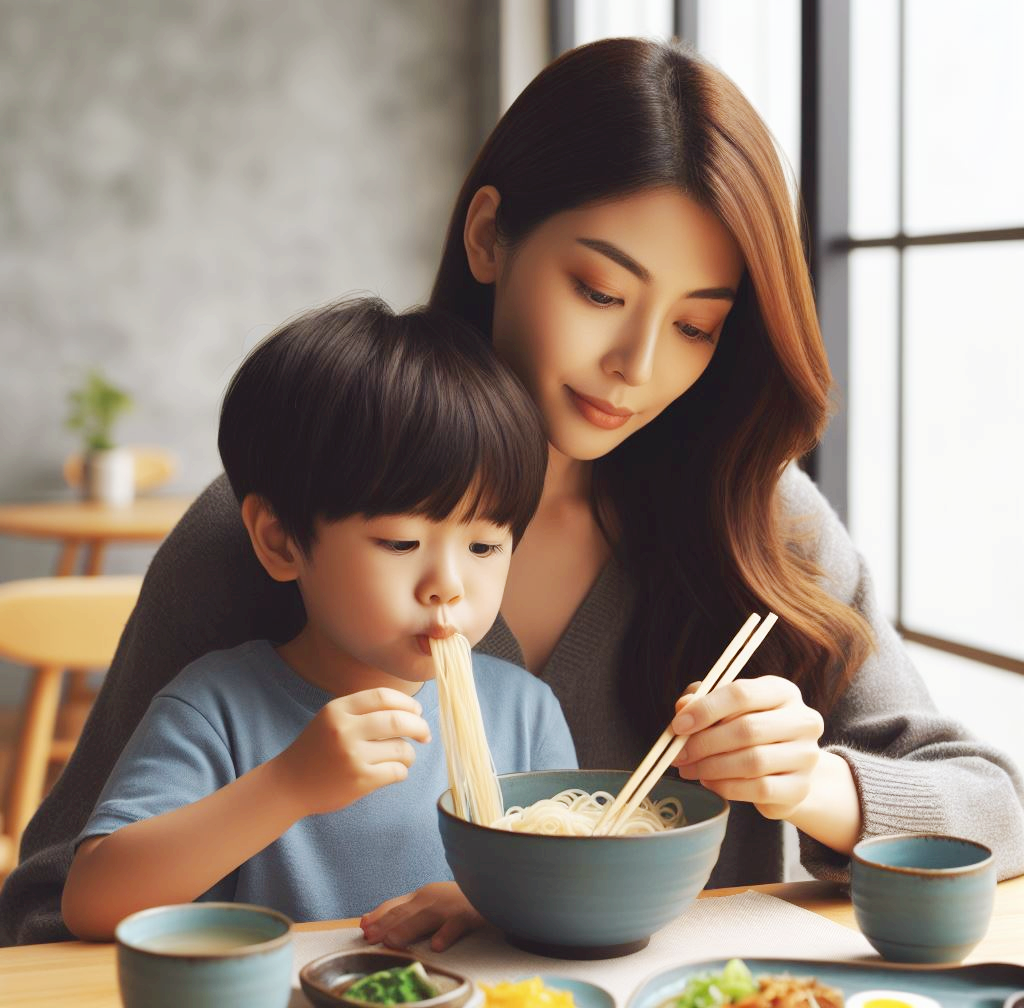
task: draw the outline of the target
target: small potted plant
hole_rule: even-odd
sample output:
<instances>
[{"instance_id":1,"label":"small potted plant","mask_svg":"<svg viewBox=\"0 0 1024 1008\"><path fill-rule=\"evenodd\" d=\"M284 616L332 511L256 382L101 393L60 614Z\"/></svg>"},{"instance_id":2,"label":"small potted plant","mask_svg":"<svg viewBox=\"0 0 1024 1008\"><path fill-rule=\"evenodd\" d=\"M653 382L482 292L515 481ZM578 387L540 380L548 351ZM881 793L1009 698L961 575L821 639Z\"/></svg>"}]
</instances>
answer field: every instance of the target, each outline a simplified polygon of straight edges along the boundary
<instances>
[{"instance_id":1,"label":"small potted plant","mask_svg":"<svg viewBox=\"0 0 1024 1008\"><path fill-rule=\"evenodd\" d=\"M88 498L117 506L127 505L134 499L134 459L130 450L116 445L113 439L113 427L119 416L133 406L132 397L122 389L110 383L100 371L94 370L88 373L82 385L69 393L68 428L81 432L83 439L83 491Z\"/></svg>"}]
</instances>

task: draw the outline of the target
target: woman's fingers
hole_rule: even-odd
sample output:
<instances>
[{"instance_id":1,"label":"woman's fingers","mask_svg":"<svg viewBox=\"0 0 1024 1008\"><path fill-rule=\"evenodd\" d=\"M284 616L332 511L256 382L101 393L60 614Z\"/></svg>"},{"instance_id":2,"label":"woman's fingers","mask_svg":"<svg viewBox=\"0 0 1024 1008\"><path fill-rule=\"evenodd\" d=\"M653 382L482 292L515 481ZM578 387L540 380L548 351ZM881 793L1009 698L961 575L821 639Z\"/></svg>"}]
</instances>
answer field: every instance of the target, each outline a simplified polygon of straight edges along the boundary
<instances>
[{"instance_id":1,"label":"woman's fingers","mask_svg":"<svg viewBox=\"0 0 1024 1008\"><path fill-rule=\"evenodd\" d=\"M801 704L797 706L787 706L765 711L734 715L688 737L682 750L674 762L676 766L704 761L713 756L761 747L795 740L817 742L823 731L823 721L819 713Z\"/></svg>"},{"instance_id":2,"label":"woman's fingers","mask_svg":"<svg viewBox=\"0 0 1024 1008\"><path fill-rule=\"evenodd\" d=\"M680 767L680 774L688 779L698 779L705 783L729 780L752 780L784 774L807 773L812 770L818 759L817 745L808 740L775 743L712 756Z\"/></svg>"},{"instance_id":3,"label":"woman's fingers","mask_svg":"<svg viewBox=\"0 0 1024 1008\"><path fill-rule=\"evenodd\" d=\"M765 818L777 819L786 818L804 799L808 792L808 784L805 775L783 774L750 780L742 779L732 779L703 782L705 787L729 801L752 803Z\"/></svg>"},{"instance_id":4,"label":"woman's fingers","mask_svg":"<svg viewBox=\"0 0 1024 1008\"><path fill-rule=\"evenodd\" d=\"M673 731L683 736L701 731L719 721L739 714L761 710L769 710L791 703L802 703L802 698L798 688L788 680L775 676L764 676L756 678L738 680L715 689L698 700L691 700L675 716L672 723Z\"/></svg>"}]
</instances>

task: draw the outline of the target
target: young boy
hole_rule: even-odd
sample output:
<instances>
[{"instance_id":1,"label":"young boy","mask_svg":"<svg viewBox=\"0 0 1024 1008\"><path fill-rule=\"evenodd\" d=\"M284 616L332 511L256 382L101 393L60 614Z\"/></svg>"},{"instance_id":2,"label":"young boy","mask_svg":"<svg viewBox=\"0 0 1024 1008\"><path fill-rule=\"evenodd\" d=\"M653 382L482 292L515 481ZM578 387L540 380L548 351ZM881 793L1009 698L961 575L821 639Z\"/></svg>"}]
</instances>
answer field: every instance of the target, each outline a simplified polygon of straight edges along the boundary
<instances>
[{"instance_id":1,"label":"young boy","mask_svg":"<svg viewBox=\"0 0 1024 1008\"><path fill-rule=\"evenodd\" d=\"M460 631L475 645L498 613L512 549L537 507L549 452L535 405L478 334L460 322L426 310L395 316L380 301L362 300L319 309L283 326L248 357L228 387L221 415L219 449L255 553L270 578L296 582L307 614L304 629L282 645L260 640L206 655L188 667L158 694L122 754L80 836L61 904L66 924L80 938L108 940L121 917L160 904L219 899L270 905L299 921L354 917L389 901L440 949L479 920L451 879L437 829L435 801L448 785L428 638ZM473 665L489 741L498 773L577 765L566 722L550 689L521 668L477 654ZM390 938L379 930L388 908L363 922L368 939Z\"/></svg>"}]
</instances>

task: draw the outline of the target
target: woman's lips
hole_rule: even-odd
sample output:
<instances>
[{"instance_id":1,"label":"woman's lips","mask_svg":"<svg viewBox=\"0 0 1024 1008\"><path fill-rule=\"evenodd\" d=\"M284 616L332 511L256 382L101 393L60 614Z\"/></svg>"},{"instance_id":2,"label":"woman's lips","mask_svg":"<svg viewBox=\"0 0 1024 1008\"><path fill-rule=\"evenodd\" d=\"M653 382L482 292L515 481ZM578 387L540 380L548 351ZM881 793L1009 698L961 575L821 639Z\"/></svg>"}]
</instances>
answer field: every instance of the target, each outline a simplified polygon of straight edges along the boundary
<instances>
[{"instance_id":1,"label":"woman's lips","mask_svg":"<svg viewBox=\"0 0 1024 1008\"><path fill-rule=\"evenodd\" d=\"M604 430L614 430L624 425L634 414L630 411L623 408L615 407L604 401L583 395L567 386L571 398L578 412L590 423Z\"/></svg>"}]
</instances>

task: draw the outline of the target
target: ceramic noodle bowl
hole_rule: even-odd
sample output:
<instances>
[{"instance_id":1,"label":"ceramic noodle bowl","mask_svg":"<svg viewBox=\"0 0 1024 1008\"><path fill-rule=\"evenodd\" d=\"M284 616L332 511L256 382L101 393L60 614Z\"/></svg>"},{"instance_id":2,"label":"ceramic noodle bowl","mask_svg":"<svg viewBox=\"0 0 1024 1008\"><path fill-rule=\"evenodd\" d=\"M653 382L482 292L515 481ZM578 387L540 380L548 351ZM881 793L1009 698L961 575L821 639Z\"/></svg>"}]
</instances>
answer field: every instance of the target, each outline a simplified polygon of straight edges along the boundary
<instances>
[{"instance_id":1,"label":"ceramic noodle bowl","mask_svg":"<svg viewBox=\"0 0 1024 1008\"><path fill-rule=\"evenodd\" d=\"M445 792L438 801L440 831L449 866L466 896L483 917L503 931L512 944L533 952L564 958L593 959L625 955L646 947L652 933L680 915L705 885L716 862L725 833L729 803L696 784L666 777L652 790L652 800L675 796L682 800L687 826L641 836L576 837L515 833L472 824L453 815L450 792ZM570 788L618 793L632 772L588 770L519 773L499 777L505 807L526 806Z\"/></svg>"}]
</instances>

